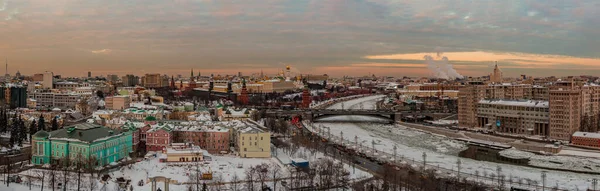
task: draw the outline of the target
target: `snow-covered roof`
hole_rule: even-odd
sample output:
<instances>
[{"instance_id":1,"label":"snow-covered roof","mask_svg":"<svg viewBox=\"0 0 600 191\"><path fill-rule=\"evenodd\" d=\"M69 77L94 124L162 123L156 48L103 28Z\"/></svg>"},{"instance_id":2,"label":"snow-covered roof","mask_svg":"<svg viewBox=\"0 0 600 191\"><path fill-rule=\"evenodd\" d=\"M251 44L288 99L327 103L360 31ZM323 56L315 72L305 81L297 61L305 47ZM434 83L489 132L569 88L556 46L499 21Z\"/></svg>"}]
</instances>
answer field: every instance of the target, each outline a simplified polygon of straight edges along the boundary
<instances>
[{"instance_id":1,"label":"snow-covered roof","mask_svg":"<svg viewBox=\"0 0 600 191\"><path fill-rule=\"evenodd\" d=\"M593 138L600 139L600 133L584 132L578 132L580 131L573 133L573 137L580 137Z\"/></svg>"},{"instance_id":2,"label":"snow-covered roof","mask_svg":"<svg viewBox=\"0 0 600 191\"><path fill-rule=\"evenodd\" d=\"M481 100L477 103L482 104L502 105L511 106L515 106L532 107L545 108L549 108L549 103L548 101L534 100Z\"/></svg>"}]
</instances>

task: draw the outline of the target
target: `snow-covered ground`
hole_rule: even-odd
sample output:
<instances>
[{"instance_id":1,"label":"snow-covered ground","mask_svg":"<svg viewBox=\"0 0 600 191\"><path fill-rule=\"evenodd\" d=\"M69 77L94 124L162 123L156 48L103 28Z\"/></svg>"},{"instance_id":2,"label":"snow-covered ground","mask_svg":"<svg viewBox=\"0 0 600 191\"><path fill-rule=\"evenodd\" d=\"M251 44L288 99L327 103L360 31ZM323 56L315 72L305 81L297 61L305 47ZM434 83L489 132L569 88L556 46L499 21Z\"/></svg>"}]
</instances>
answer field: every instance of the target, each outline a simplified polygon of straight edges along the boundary
<instances>
[{"instance_id":1,"label":"snow-covered ground","mask_svg":"<svg viewBox=\"0 0 600 191\"><path fill-rule=\"evenodd\" d=\"M284 164L287 160L291 160L291 158L299 158L304 159L312 163L321 159L326 158L331 159L337 161L336 159L327 156L323 153L318 151L312 152L304 147L300 147L294 154L289 155L281 149L277 149L277 158L281 159ZM359 168L355 168L348 164L344 164L344 168L350 173L350 180L359 180L369 178L373 176L373 175Z\"/></svg>"},{"instance_id":2,"label":"snow-covered ground","mask_svg":"<svg viewBox=\"0 0 600 191\"><path fill-rule=\"evenodd\" d=\"M546 176L546 186L554 187L556 183L560 188L571 190L591 185L591 181L599 176L586 174L560 171L546 170L536 168L473 160L471 159L458 157L458 152L466 148L464 144L443 136L426 133L410 128L399 125L394 125L358 123L314 123L315 127L322 125L330 128L331 134L338 136L343 132L344 139L352 141L357 137L359 143L365 146L370 146L375 142L375 149L389 153L393 153L393 148L396 144L398 156L419 161L423 161L423 153L426 153L426 160L428 164L448 169L457 169L457 161L460 158L461 162L461 172L475 174L476 172L481 175L486 174L488 175L497 173L497 167L501 166L501 173L507 177L512 177L513 180L524 179L536 180L541 185L541 177L542 171L547 171ZM342 104L347 109L355 109L362 103L364 109L373 109L376 101L383 96L371 96L332 105L329 109L341 109Z\"/></svg>"},{"instance_id":3,"label":"snow-covered ground","mask_svg":"<svg viewBox=\"0 0 600 191\"><path fill-rule=\"evenodd\" d=\"M153 158L151 159L136 163L129 168L125 167L120 170L115 171L111 173L111 177L115 178L120 177L124 177L127 179L131 179L134 184L134 190L150 190L151 184L147 183L141 187L137 186L137 183L140 179L146 181L148 177L163 176L176 181L180 183L185 182L194 182L195 180L190 180L190 176L196 172L196 167L194 162L188 163L181 166L169 165L166 163L160 163L158 158ZM213 180L220 176L221 182L229 182L235 174L237 175L239 180L243 180L245 177L245 170L253 166L265 163L271 165L278 165L275 159L269 158L264 159L260 158L241 158L230 156L213 156L213 160L206 163L202 163L199 168L201 172L213 171ZM171 184L169 188L176 190L187 190L187 185L175 185ZM158 187L162 187L162 183L160 183ZM241 165L242 168L237 168Z\"/></svg>"}]
</instances>

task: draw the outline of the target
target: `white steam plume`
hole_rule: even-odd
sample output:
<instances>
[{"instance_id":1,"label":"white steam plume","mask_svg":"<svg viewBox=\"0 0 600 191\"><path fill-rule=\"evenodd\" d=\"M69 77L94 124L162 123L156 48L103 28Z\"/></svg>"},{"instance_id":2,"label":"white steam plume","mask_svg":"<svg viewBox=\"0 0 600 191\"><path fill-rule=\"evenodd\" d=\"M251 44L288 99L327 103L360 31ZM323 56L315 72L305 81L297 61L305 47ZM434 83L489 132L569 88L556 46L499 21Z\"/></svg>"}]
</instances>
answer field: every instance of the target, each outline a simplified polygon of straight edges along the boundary
<instances>
[{"instance_id":1,"label":"white steam plume","mask_svg":"<svg viewBox=\"0 0 600 191\"><path fill-rule=\"evenodd\" d=\"M437 51L435 59L433 56L427 55L424 56L425 62L426 62L428 67L433 74L435 78L450 79L454 79L458 78L461 79L464 77L458 73L449 62L447 57L443 56L443 52L439 51Z\"/></svg>"}]
</instances>

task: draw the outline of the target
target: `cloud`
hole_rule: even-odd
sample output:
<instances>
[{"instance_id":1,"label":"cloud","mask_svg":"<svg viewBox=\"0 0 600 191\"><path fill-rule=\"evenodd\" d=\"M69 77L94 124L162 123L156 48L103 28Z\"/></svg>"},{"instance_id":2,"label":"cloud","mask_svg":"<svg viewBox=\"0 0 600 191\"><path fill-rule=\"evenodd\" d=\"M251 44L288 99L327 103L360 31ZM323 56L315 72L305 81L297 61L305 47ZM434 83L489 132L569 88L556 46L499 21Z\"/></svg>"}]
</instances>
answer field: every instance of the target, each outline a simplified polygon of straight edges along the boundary
<instances>
[{"instance_id":1,"label":"cloud","mask_svg":"<svg viewBox=\"0 0 600 191\"><path fill-rule=\"evenodd\" d=\"M92 50L91 53L96 54L109 54L113 51L110 49L101 49L99 50Z\"/></svg>"},{"instance_id":2,"label":"cloud","mask_svg":"<svg viewBox=\"0 0 600 191\"><path fill-rule=\"evenodd\" d=\"M383 55L427 52L438 46L447 47L444 52L519 52L537 55L566 55L578 58L595 57L600 46L600 13L596 11L600 8L596 0L583 0L566 3L559 0L495 1L458 0L454 1L424 0L415 1L381 0L270 0L258 1L178 0L172 1L154 0L106 1L38 0L24 0L14 1L0 0L0 30L2 44L0 54L6 54L38 66L51 66L64 69L65 75L81 73L92 66L119 67L132 72L151 64L173 63L167 66L178 72L190 67L213 69L218 66L223 69L237 69L259 63L263 67L278 68L280 62L289 63L303 71L312 71L316 68L330 67L332 75L343 73L332 69L358 68L357 63L370 63L379 61L365 58L366 55ZM527 63L534 58L523 58L523 60L505 60L513 67L562 67L563 60L554 60L537 63ZM462 75L465 70L469 75L490 73L482 68L469 69L452 55L447 55ZM108 49L95 50L83 49L93 54L77 54L80 50L73 47L110 47L114 50L127 50L129 54L115 54ZM475 54L483 59L469 63L473 65L480 65L495 59L493 54ZM590 64L582 64L575 60L568 60L578 66L596 68ZM411 58L411 64L422 64L421 54L417 59ZM555 71L556 74L574 74L572 70ZM112 54L102 60L91 55ZM412 72L427 71L423 68L415 68ZM163 68L154 72L167 71ZM78 63L89 64L80 67Z\"/></svg>"}]
</instances>

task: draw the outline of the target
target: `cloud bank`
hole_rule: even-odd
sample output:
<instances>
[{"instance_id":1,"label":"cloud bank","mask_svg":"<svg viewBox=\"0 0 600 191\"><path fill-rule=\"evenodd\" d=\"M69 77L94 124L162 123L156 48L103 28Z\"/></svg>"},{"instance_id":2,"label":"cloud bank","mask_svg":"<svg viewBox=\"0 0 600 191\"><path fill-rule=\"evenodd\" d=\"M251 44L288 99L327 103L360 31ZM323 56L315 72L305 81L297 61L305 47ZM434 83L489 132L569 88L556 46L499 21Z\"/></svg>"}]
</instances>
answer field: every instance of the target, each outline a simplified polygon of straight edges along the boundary
<instances>
[{"instance_id":1,"label":"cloud bank","mask_svg":"<svg viewBox=\"0 0 600 191\"><path fill-rule=\"evenodd\" d=\"M489 73L487 65L497 59L493 57L482 57L468 63L458 63L452 52L473 53L479 56L491 56L475 52L522 54L535 56L520 60L504 60L502 66L548 69L548 75L571 75L600 72L594 64L582 64L583 60L596 58L600 47L600 5L597 0L577 0L566 3L560 0L454 1L423 0L417 1L377 0L312 0L306 1L288 0L238 1L190 0L75 1L69 0L3 0L0 5L0 57L9 57L22 73L34 73L52 69L61 71L66 75L83 75L89 70L135 73L140 71L180 73L185 74L191 67L214 72L224 72L228 69L237 70L276 70L281 62L289 64L304 72L314 72L342 75L344 71L360 74L369 72L355 69L366 64L377 64L388 69L372 68L373 72L383 75L428 75L427 66L423 62L423 56L399 62L364 58L369 55L411 54L430 51L438 46L444 47L445 56L449 57L457 72L467 75L484 75ZM390 64L418 64L420 68L394 70ZM127 55L117 53L95 49L109 46L112 50L126 51ZM573 59L549 60L547 55L562 55ZM510 69L503 72L508 75L516 75ZM82 53L80 49L91 50L92 54ZM110 56L100 57L94 55L111 53ZM588 68L578 69L573 66L584 66Z\"/></svg>"}]
</instances>

